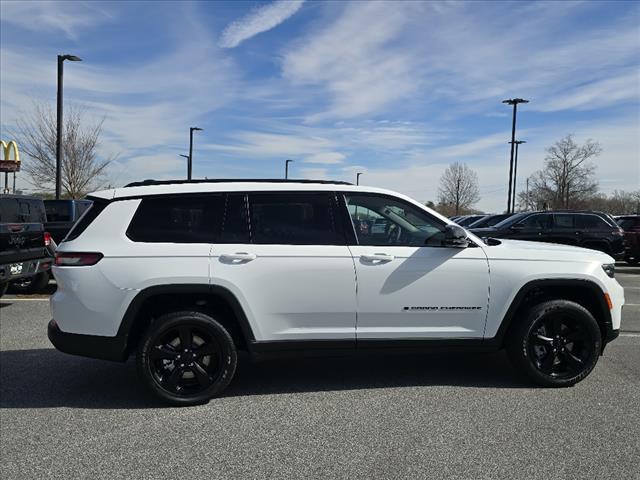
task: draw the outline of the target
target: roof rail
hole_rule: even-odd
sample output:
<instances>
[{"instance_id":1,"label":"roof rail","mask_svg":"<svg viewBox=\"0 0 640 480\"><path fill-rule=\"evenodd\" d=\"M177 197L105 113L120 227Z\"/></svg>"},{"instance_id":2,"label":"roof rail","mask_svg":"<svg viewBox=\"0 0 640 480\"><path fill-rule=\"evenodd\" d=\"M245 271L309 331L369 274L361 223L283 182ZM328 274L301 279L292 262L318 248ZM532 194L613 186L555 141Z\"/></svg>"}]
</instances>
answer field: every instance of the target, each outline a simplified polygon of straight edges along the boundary
<instances>
[{"instance_id":1,"label":"roof rail","mask_svg":"<svg viewBox=\"0 0 640 480\"><path fill-rule=\"evenodd\" d=\"M218 179L172 180L158 180L148 179L143 181L128 183L125 187L133 187L159 185L184 184L217 183L294 183L317 184L353 185L352 183L341 181L320 180L302 179Z\"/></svg>"}]
</instances>

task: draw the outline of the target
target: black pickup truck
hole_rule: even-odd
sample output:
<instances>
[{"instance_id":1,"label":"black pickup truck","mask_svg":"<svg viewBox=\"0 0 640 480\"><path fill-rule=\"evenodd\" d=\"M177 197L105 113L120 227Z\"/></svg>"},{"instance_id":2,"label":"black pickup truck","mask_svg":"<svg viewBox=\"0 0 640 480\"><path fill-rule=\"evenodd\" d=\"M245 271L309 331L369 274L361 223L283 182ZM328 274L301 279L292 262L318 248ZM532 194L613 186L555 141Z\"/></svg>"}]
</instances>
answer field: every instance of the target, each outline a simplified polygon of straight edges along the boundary
<instances>
[{"instance_id":1,"label":"black pickup truck","mask_svg":"<svg viewBox=\"0 0 640 480\"><path fill-rule=\"evenodd\" d=\"M45 223L45 230L49 232L54 241L58 244L60 243L78 220L91 205L93 201L87 200L76 200L69 199L65 200L44 200L44 202L47 218L47 223Z\"/></svg>"},{"instance_id":2,"label":"black pickup truck","mask_svg":"<svg viewBox=\"0 0 640 480\"><path fill-rule=\"evenodd\" d=\"M24 291L34 292L42 289L48 283L50 276L50 271L53 260L53 250L49 236L45 235L44 224L47 220L43 201L37 198L28 196L1 194L0 199L0 296L6 292L9 283L23 287Z\"/></svg>"}]
</instances>

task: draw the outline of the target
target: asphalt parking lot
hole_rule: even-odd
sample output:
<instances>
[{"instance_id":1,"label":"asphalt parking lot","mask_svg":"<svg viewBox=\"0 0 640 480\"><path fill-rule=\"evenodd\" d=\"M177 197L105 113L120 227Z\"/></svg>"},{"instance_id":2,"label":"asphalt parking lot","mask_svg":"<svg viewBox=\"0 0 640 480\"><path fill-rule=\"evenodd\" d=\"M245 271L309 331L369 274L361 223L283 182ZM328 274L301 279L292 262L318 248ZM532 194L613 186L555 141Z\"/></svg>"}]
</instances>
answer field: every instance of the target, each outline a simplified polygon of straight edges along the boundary
<instances>
[{"instance_id":1,"label":"asphalt parking lot","mask_svg":"<svg viewBox=\"0 0 640 480\"><path fill-rule=\"evenodd\" d=\"M138 385L133 363L119 364L68 356L53 349L45 336L49 313L46 295L27 297L5 296L0 302L0 478L211 478L537 478L640 479L640 268L622 267L616 276L625 289L626 302L621 337L608 346L592 375L573 388L557 390L530 387L513 372L503 354L461 354L443 353L415 356L277 361L252 364L244 358L226 395L203 406L179 409L161 406Z\"/></svg>"}]
</instances>

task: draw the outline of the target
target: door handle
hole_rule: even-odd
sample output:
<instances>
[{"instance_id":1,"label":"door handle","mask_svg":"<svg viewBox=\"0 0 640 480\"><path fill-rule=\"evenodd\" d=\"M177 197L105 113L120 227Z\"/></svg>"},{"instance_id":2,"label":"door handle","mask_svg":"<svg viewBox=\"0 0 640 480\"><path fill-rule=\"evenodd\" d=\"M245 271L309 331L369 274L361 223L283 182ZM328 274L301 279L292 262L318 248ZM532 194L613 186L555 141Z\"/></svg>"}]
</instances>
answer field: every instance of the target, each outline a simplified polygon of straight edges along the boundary
<instances>
[{"instance_id":1,"label":"door handle","mask_svg":"<svg viewBox=\"0 0 640 480\"><path fill-rule=\"evenodd\" d=\"M393 261L395 256L382 253L374 253L376 254L369 255L365 254L360 256L362 260L373 263L385 263Z\"/></svg>"},{"instance_id":2,"label":"door handle","mask_svg":"<svg viewBox=\"0 0 640 480\"><path fill-rule=\"evenodd\" d=\"M221 254L219 258L223 261L239 263L240 262L248 262L256 259L257 255L245 252L238 252L231 254Z\"/></svg>"}]
</instances>

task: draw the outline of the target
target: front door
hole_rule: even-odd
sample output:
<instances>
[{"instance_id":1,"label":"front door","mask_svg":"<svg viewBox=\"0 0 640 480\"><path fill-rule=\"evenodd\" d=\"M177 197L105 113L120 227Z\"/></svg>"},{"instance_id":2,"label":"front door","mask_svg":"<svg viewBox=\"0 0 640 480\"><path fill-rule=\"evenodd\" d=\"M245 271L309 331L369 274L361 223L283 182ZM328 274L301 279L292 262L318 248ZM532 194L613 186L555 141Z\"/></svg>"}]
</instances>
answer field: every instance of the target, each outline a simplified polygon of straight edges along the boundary
<instances>
[{"instance_id":1,"label":"front door","mask_svg":"<svg viewBox=\"0 0 640 480\"><path fill-rule=\"evenodd\" d=\"M354 258L357 277L357 323L356 332L358 341L368 339L482 338L486 321L489 289L489 276L488 261L482 247L450 248L442 246L445 223L413 203L394 197L378 194L354 194L345 194L345 202L356 233L357 242L349 247Z\"/></svg>"}]
</instances>

